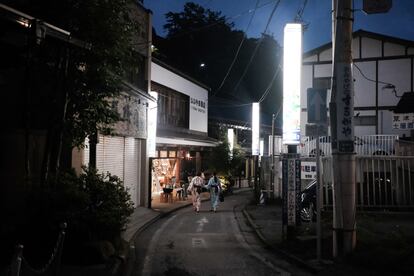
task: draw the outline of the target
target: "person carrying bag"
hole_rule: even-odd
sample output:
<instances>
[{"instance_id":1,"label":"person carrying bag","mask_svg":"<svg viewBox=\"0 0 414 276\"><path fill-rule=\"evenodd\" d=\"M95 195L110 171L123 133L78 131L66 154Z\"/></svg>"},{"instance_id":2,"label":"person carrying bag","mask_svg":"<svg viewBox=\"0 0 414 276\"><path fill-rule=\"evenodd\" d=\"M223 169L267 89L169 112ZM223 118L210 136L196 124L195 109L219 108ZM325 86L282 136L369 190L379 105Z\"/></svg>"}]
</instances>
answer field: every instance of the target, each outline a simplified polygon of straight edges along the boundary
<instances>
[{"instance_id":1,"label":"person carrying bag","mask_svg":"<svg viewBox=\"0 0 414 276\"><path fill-rule=\"evenodd\" d=\"M202 188L204 185L204 180L201 176L201 172L198 172L196 176L192 179L188 188L187 187L187 192L192 194L192 200L194 211L197 213L199 213L200 208L201 204L201 196Z\"/></svg>"},{"instance_id":2,"label":"person carrying bag","mask_svg":"<svg viewBox=\"0 0 414 276\"><path fill-rule=\"evenodd\" d=\"M208 183L205 187L210 190L210 195L211 207L210 211L218 212L217 211L217 210L219 199L219 195L221 195L222 188L221 185L219 178L216 176L216 172L214 172Z\"/></svg>"}]
</instances>

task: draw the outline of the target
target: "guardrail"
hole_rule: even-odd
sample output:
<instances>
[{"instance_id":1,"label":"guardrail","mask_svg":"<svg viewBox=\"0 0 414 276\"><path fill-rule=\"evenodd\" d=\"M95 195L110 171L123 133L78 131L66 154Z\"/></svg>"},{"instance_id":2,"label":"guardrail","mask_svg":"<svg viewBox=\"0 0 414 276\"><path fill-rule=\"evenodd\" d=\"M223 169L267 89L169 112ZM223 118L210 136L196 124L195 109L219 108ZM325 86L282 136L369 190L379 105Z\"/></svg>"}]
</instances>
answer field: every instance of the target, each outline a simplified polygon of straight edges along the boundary
<instances>
[{"instance_id":1,"label":"guardrail","mask_svg":"<svg viewBox=\"0 0 414 276\"><path fill-rule=\"evenodd\" d=\"M18 276L25 275L27 272L31 275L43 275L47 273L52 273L52 275L59 275L63 246L67 225L65 222L60 225L60 230L59 235L54 248L46 264L42 268L38 269L35 268L31 265L29 263L23 255L24 246L20 244L16 246L16 252L11 264L7 275L14 276Z\"/></svg>"},{"instance_id":2,"label":"guardrail","mask_svg":"<svg viewBox=\"0 0 414 276\"><path fill-rule=\"evenodd\" d=\"M398 135L366 135L362 136L355 136L354 143L355 148L355 152L359 155L385 155L390 156L395 155L395 142L399 139ZM306 137L303 141L299 147L299 151L302 156L316 156L316 138L312 137ZM330 156L332 151L331 150L331 136L324 136L319 138L320 154L322 156Z\"/></svg>"},{"instance_id":3,"label":"guardrail","mask_svg":"<svg viewBox=\"0 0 414 276\"><path fill-rule=\"evenodd\" d=\"M401 209L414 207L414 156L356 156L356 203L358 207L377 208L397 208ZM323 189L324 205L329 206L333 204L332 191L332 161L331 157L323 157L321 166L323 173L321 172Z\"/></svg>"}]
</instances>

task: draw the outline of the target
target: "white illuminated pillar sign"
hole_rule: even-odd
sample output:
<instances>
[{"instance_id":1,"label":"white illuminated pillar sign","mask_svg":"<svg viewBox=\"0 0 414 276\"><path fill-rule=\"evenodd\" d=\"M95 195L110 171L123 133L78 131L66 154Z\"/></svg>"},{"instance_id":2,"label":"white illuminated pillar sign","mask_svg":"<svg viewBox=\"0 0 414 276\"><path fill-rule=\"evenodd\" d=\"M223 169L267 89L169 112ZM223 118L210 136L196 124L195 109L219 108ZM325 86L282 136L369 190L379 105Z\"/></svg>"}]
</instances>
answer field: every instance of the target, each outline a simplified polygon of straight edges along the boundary
<instances>
[{"instance_id":1,"label":"white illuminated pillar sign","mask_svg":"<svg viewBox=\"0 0 414 276\"><path fill-rule=\"evenodd\" d=\"M147 141L148 157L157 157L156 154L156 140L157 118L157 102L153 102L149 101L148 114L148 128L147 135L148 133ZM150 91L152 92L148 93L156 99L158 99L158 93L156 92Z\"/></svg>"},{"instance_id":2,"label":"white illuminated pillar sign","mask_svg":"<svg viewBox=\"0 0 414 276\"><path fill-rule=\"evenodd\" d=\"M260 149L259 152L260 156L263 156L264 150L264 140L262 139L260 139L260 143L259 148Z\"/></svg>"},{"instance_id":3,"label":"white illuminated pillar sign","mask_svg":"<svg viewBox=\"0 0 414 276\"><path fill-rule=\"evenodd\" d=\"M301 73L302 51L302 24L287 24L284 29L284 45L283 68L283 143L290 145L298 145L300 142L300 93Z\"/></svg>"},{"instance_id":4,"label":"white illuminated pillar sign","mask_svg":"<svg viewBox=\"0 0 414 276\"><path fill-rule=\"evenodd\" d=\"M230 157L233 157L234 140L234 131L231 127L230 129L229 127L227 137L229 145L229 151L230 153L229 152Z\"/></svg>"},{"instance_id":5,"label":"white illuminated pillar sign","mask_svg":"<svg viewBox=\"0 0 414 276\"><path fill-rule=\"evenodd\" d=\"M260 108L259 103L253 103L252 108L252 156L256 156L260 154Z\"/></svg>"}]
</instances>

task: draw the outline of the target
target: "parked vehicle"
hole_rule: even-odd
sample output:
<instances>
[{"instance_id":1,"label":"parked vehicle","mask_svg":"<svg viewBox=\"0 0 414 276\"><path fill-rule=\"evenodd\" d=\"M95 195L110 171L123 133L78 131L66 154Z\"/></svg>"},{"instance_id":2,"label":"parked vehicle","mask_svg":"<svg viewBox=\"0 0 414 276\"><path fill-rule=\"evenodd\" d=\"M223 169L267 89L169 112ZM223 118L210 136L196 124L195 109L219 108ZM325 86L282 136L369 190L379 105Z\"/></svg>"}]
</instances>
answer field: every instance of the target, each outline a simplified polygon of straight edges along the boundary
<instances>
[{"instance_id":1,"label":"parked vehicle","mask_svg":"<svg viewBox=\"0 0 414 276\"><path fill-rule=\"evenodd\" d=\"M305 222L316 221L316 211L317 213L316 204L316 189L317 185L316 184L316 180L312 180L304 189L300 194L300 216L301 220Z\"/></svg>"}]
</instances>

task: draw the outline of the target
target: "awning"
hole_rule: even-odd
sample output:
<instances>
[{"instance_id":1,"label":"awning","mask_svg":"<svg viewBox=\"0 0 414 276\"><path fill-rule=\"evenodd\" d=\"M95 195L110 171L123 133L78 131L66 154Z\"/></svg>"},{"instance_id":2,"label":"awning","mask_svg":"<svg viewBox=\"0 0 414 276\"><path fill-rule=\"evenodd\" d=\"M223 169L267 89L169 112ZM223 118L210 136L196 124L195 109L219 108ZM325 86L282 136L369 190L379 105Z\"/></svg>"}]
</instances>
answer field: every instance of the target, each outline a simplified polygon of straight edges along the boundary
<instances>
[{"instance_id":1,"label":"awning","mask_svg":"<svg viewBox=\"0 0 414 276\"><path fill-rule=\"evenodd\" d=\"M171 145L190 146L197 146L210 147L214 147L219 143L215 142L206 140L205 141L201 140L194 140L178 138L160 137L156 137L156 144L167 144Z\"/></svg>"}]
</instances>

